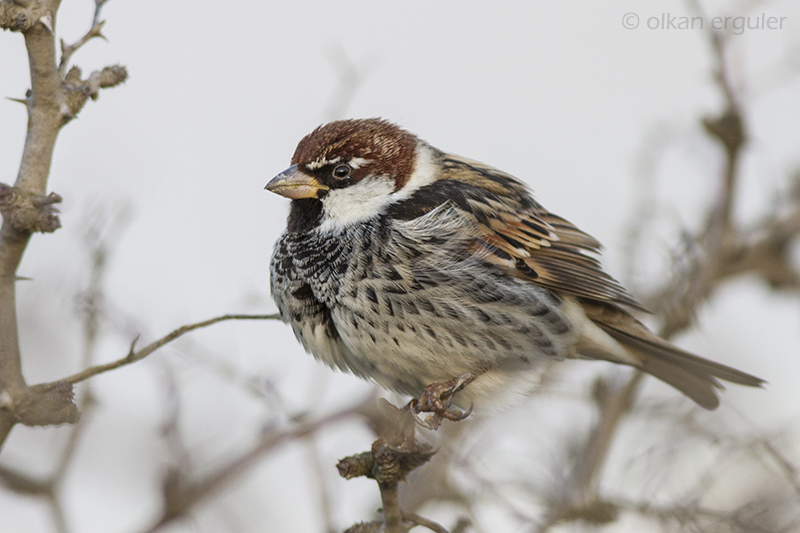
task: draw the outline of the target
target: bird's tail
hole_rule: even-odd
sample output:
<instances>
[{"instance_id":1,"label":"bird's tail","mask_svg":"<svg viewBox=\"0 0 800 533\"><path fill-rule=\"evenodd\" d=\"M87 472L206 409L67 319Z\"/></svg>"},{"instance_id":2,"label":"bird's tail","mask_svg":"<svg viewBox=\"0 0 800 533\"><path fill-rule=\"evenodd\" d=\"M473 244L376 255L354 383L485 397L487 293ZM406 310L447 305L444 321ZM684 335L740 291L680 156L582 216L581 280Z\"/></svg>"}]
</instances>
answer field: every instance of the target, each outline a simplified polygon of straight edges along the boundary
<instances>
[{"instance_id":1,"label":"bird's tail","mask_svg":"<svg viewBox=\"0 0 800 533\"><path fill-rule=\"evenodd\" d=\"M609 306L599 305L597 306L586 306L587 316L593 323L625 349L627 357L621 357L606 350L592 350L592 357L614 361L634 366L674 387L690 398L703 408L714 409L719 405L718 391L725 389L720 380L747 386L759 387L766 383L762 379L725 365L702 358L674 346L649 331L644 325L622 309Z\"/></svg>"}]
</instances>

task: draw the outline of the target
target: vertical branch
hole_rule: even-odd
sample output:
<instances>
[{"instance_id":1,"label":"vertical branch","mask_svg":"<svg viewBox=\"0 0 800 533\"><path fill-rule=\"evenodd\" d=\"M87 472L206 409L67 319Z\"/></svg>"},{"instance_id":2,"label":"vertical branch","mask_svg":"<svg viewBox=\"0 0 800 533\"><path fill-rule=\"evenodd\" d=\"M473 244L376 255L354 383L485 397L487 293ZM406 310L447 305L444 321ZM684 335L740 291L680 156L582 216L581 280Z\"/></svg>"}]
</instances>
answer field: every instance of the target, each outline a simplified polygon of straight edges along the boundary
<instances>
[{"instance_id":1,"label":"vertical branch","mask_svg":"<svg viewBox=\"0 0 800 533\"><path fill-rule=\"evenodd\" d=\"M344 118L347 110L350 106L356 94L371 70L370 66L359 68L355 63L350 60L345 51L341 46L335 46L330 53L330 59L333 64L339 79L336 89L330 99L325 115L327 121Z\"/></svg>"},{"instance_id":2,"label":"vertical branch","mask_svg":"<svg viewBox=\"0 0 800 533\"><path fill-rule=\"evenodd\" d=\"M742 148L746 139L740 103L733 85L732 76L726 58L724 36L712 27L709 31L709 37L714 59L716 63L714 74L715 80L722 94L725 104L724 110L716 117L703 119L703 124L707 132L722 144L726 153L726 162L721 181L721 188L716 207L711 213L707 224L706 233L714 240L731 227L731 214L735 192L737 167ZM702 20L710 20L698 0L688 0L689 8L700 14Z\"/></svg>"},{"instance_id":3,"label":"vertical branch","mask_svg":"<svg viewBox=\"0 0 800 533\"><path fill-rule=\"evenodd\" d=\"M93 18L92 27L97 27L100 22L100 16L102 9L104 5L108 0L95 0L96 5L94 14Z\"/></svg>"},{"instance_id":4,"label":"vertical branch","mask_svg":"<svg viewBox=\"0 0 800 533\"><path fill-rule=\"evenodd\" d=\"M720 180L720 191L715 204L709 211L706 226L693 240L702 254L681 280L682 291L671 289L660 296L661 305L649 306L661 312L663 322L659 334L667 339L689 324L695 308L711 291L720 280L730 242L735 237L732 218L739 158L746 139L745 128L740 107L731 82L726 60L724 42L719 34L711 30L711 46L716 63L715 78L725 103L724 110L717 116L703 119L703 124L708 134L720 142L725 150L725 164ZM571 474L568 495L556 505L539 530L544 531L566 516L580 515L584 519L602 522L610 517L597 494L597 483L614 437L621 421L630 410L643 377L642 372L635 372L623 386L596 395L600 409L600 418L582 447L579 459ZM708 20L696 0L692 0L694 9L702 13L704 19Z\"/></svg>"},{"instance_id":5,"label":"vertical branch","mask_svg":"<svg viewBox=\"0 0 800 533\"><path fill-rule=\"evenodd\" d=\"M63 98L60 92L60 81L56 69L56 53L54 32L55 15L61 0L53 0L48 3L45 15L24 33L29 60L31 80L30 96L27 101L28 117L27 134L19 171L15 184L18 198L20 191L41 197L45 195L55 141L59 130L63 122L60 109ZM13 223L15 218L9 210L4 210L2 227L0 233L0 447L19 417L17 403L30 393L22 373L16 309L15 283L17 270L33 230L19 223Z\"/></svg>"},{"instance_id":6,"label":"vertical branch","mask_svg":"<svg viewBox=\"0 0 800 533\"><path fill-rule=\"evenodd\" d=\"M26 98L20 101L25 104L28 114L27 133L18 174L14 186L0 184L0 211L4 220L0 229L0 447L16 422L31 426L72 423L77 420L77 408L74 404L72 386L68 384L28 387L22 372L16 306L15 286L18 267L33 232L53 232L61 225L52 204L62 201L56 193L45 195L57 136L61 128L78 114L89 98L96 99L99 89L118 85L127 78L127 72L122 66L108 67L83 79L77 66L63 76L56 63L55 22L60 0L18 0L14 2L0 0L0 28L23 32L29 60L31 87ZM63 67L74 51L93 37L99 36L100 25L95 24L86 37L64 50ZM99 16L100 9L106 0L96 0L95 18Z\"/></svg>"},{"instance_id":7,"label":"vertical branch","mask_svg":"<svg viewBox=\"0 0 800 533\"><path fill-rule=\"evenodd\" d=\"M571 483L573 487L573 495L581 499L581 505L589 503L596 491L598 476L603 466L618 426L625 413L629 410L644 375L641 371L636 371L623 387L604 398L597 398L600 409L600 419L590 435L585 448L573 470Z\"/></svg>"},{"instance_id":8,"label":"vertical branch","mask_svg":"<svg viewBox=\"0 0 800 533\"><path fill-rule=\"evenodd\" d=\"M31 80L31 93L28 105L28 129L16 186L39 195L45 194L56 139L63 121L60 110L63 99L60 89L60 80L56 68L56 49L53 28L55 13L59 2L54 2L52 14L48 15L24 34L29 59Z\"/></svg>"},{"instance_id":9,"label":"vertical branch","mask_svg":"<svg viewBox=\"0 0 800 533\"><path fill-rule=\"evenodd\" d=\"M336 530L333 519L331 499L324 474L316 435L310 434L304 441L306 454L309 465L309 469L313 477L313 485L317 487L317 493L319 509L325 529L326 533L334 533Z\"/></svg>"},{"instance_id":10,"label":"vertical branch","mask_svg":"<svg viewBox=\"0 0 800 533\"><path fill-rule=\"evenodd\" d=\"M380 492L383 510L384 520L384 531L387 533L404 533L404 529L402 523L402 515L399 504L398 495L398 481L392 483L386 484L379 483Z\"/></svg>"}]
</instances>

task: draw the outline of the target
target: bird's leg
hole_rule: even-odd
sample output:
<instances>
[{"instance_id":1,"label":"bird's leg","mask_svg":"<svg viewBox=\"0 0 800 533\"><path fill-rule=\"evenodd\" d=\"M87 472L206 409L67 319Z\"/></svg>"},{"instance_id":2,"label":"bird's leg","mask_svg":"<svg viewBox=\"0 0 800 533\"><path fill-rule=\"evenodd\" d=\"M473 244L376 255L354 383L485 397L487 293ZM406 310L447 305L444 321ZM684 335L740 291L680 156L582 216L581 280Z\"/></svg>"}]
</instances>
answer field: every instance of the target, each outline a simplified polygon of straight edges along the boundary
<instances>
[{"instance_id":1,"label":"bird's leg","mask_svg":"<svg viewBox=\"0 0 800 533\"><path fill-rule=\"evenodd\" d=\"M450 409L454 395L462 390L478 377L478 373L468 372L450 380L427 385L418 399L411 400L407 407L420 425L429 429L437 429L443 420L459 421L469 416L472 411L472 405L466 412L456 409ZM424 412L433 414L423 420L417 415Z\"/></svg>"}]
</instances>

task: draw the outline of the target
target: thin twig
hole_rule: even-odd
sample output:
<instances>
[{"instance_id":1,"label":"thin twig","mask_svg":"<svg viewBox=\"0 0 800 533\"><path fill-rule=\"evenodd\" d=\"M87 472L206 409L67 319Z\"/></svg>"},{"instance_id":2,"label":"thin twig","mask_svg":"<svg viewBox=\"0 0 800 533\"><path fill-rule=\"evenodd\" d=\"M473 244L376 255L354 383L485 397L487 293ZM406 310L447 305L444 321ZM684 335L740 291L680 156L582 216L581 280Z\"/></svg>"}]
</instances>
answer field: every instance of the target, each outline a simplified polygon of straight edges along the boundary
<instances>
[{"instance_id":1,"label":"thin twig","mask_svg":"<svg viewBox=\"0 0 800 533\"><path fill-rule=\"evenodd\" d=\"M257 315L235 314L231 315L224 315L200 322L183 326L138 351L134 351L135 339L127 356L113 362L94 366L64 379L46 384L46 385L71 384L79 383L93 376L131 364L140 360L167 344L189 332L221 322L231 320L273 320L281 318L279 314Z\"/></svg>"},{"instance_id":2,"label":"thin twig","mask_svg":"<svg viewBox=\"0 0 800 533\"><path fill-rule=\"evenodd\" d=\"M105 39L101 32L104 25L105 25L105 21L100 21L99 23L95 22L90 30L76 42L68 46L62 38L60 42L62 54L59 64L58 71L61 78L63 79L66 74L66 69L73 54L90 40L97 37Z\"/></svg>"},{"instance_id":3,"label":"thin twig","mask_svg":"<svg viewBox=\"0 0 800 533\"><path fill-rule=\"evenodd\" d=\"M305 438L306 455L309 465L309 470L313 477L313 481L312 485L316 487L316 491L318 499L319 508L322 520L328 533L334 533L336 530L334 524L330 491L328 489L318 446L316 435L312 434Z\"/></svg>"},{"instance_id":4,"label":"thin twig","mask_svg":"<svg viewBox=\"0 0 800 533\"><path fill-rule=\"evenodd\" d=\"M101 12L104 5L109 0L95 0L96 5L93 18L92 27L97 26L99 22Z\"/></svg>"},{"instance_id":5,"label":"thin twig","mask_svg":"<svg viewBox=\"0 0 800 533\"><path fill-rule=\"evenodd\" d=\"M100 20L102 8L108 0L95 0L96 5L90 30L80 39L76 42L70 45L66 44L62 38L61 43L62 56L59 64L58 71L61 78L64 78L69 61L72 55L80 48L90 40L96 37L106 40L101 31L106 22Z\"/></svg>"}]
</instances>

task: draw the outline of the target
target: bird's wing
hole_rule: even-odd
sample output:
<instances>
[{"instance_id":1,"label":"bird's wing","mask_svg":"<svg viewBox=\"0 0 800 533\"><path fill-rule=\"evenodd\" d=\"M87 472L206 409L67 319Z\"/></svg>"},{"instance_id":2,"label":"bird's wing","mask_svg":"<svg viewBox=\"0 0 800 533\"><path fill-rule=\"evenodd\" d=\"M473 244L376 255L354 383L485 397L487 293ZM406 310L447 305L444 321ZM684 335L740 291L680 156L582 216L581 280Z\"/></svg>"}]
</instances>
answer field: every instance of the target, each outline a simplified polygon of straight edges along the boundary
<instances>
[{"instance_id":1,"label":"bird's wing","mask_svg":"<svg viewBox=\"0 0 800 533\"><path fill-rule=\"evenodd\" d=\"M480 231L475 243L474 252L482 255L487 261L504 267L513 274L546 288L589 300L623 305L644 310L642 306L614 279L604 271L597 257L602 247L598 241L566 220L549 212L532 199L526 186L511 175L480 163L447 154L444 158L444 179L463 184L463 187L451 187L455 195L450 200L475 218ZM442 186L442 181L434 183L431 187Z\"/></svg>"}]
</instances>

